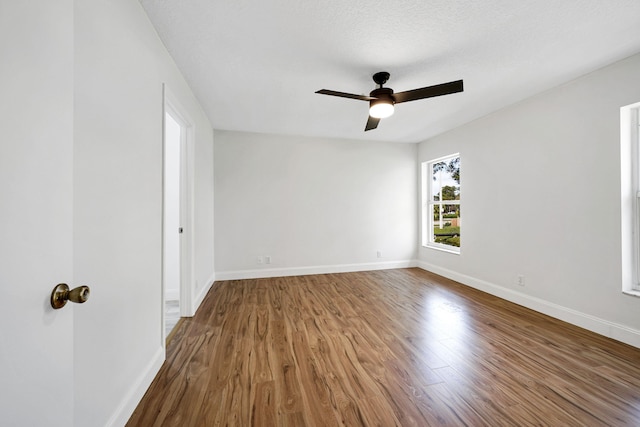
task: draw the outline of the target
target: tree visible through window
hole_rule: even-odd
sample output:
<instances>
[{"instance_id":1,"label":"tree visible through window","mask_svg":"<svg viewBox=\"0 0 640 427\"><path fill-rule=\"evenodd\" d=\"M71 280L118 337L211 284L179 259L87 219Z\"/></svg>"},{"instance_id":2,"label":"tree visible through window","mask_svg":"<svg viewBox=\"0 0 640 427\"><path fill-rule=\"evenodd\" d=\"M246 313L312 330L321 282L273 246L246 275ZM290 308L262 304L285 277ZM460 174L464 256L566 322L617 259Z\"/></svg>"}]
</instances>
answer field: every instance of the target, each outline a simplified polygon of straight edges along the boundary
<instances>
[{"instance_id":1,"label":"tree visible through window","mask_svg":"<svg viewBox=\"0 0 640 427\"><path fill-rule=\"evenodd\" d=\"M459 252L461 233L460 200L460 156L457 154L423 163L423 201L423 242L423 246L430 246Z\"/></svg>"}]
</instances>

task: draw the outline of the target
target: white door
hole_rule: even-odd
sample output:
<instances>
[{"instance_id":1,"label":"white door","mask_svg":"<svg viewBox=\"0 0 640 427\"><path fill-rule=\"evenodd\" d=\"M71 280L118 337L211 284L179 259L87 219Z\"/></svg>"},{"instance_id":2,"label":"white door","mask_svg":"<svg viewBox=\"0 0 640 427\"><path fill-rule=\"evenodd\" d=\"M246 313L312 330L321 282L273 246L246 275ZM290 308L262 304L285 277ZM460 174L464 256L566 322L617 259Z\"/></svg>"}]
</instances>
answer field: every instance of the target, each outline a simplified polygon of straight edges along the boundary
<instances>
[{"instance_id":1,"label":"white door","mask_svg":"<svg viewBox=\"0 0 640 427\"><path fill-rule=\"evenodd\" d=\"M49 302L51 291L56 284L63 282L73 286L72 267L72 224L73 76L73 1L31 0L27 2L5 1L0 4L0 167L0 288L3 299L0 311L0 422L3 426L73 426L73 303L54 311Z\"/></svg>"}]
</instances>

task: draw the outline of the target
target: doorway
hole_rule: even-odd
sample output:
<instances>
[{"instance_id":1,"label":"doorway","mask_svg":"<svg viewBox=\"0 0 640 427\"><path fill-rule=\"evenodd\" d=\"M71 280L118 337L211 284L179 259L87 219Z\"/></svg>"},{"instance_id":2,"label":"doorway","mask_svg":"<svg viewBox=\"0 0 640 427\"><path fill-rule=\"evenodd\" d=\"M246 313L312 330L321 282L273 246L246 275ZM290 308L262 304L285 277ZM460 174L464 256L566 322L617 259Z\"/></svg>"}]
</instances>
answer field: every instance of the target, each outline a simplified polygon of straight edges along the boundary
<instances>
[{"instance_id":1,"label":"doorway","mask_svg":"<svg viewBox=\"0 0 640 427\"><path fill-rule=\"evenodd\" d=\"M164 173L163 240L163 270L164 304L164 328L165 338L169 335L177 323L180 317L181 260L180 235L182 231L181 224L181 156L184 130L179 121L172 114L171 109L167 108L165 112L164 123Z\"/></svg>"},{"instance_id":2,"label":"doorway","mask_svg":"<svg viewBox=\"0 0 640 427\"><path fill-rule=\"evenodd\" d=\"M191 317L194 313L192 301L193 283L193 209L193 145L194 131L192 123L186 111L166 85L164 85L163 140L163 216L162 249L162 299L161 303L162 317L162 345L166 346L166 338L181 317Z\"/></svg>"}]
</instances>

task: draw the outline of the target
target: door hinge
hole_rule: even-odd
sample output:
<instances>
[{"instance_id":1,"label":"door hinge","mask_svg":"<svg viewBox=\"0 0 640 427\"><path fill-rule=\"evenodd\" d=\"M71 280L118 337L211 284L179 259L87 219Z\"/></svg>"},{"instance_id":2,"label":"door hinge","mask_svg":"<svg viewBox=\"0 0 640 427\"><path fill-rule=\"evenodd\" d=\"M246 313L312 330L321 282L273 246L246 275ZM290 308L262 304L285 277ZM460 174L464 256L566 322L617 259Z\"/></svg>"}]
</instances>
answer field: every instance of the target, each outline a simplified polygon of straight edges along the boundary
<instances>
[{"instance_id":1,"label":"door hinge","mask_svg":"<svg viewBox=\"0 0 640 427\"><path fill-rule=\"evenodd\" d=\"M183 228L181 227L179 227L179 234L182 234L183 232Z\"/></svg>"}]
</instances>

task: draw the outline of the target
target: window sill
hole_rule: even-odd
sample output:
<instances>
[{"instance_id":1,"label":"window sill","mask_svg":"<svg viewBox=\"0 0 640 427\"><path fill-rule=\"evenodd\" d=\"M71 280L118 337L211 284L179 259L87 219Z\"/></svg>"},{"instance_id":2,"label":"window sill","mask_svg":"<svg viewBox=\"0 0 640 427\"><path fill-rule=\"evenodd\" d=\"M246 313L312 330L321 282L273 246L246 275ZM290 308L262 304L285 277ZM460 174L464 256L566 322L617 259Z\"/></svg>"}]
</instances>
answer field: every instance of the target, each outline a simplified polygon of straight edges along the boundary
<instances>
[{"instance_id":1,"label":"window sill","mask_svg":"<svg viewBox=\"0 0 640 427\"><path fill-rule=\"evenodd\" d=\"M623 294L640 298L640 290L636 290L631 289L627 290L622 290Z\"/></svg>"},{"instance_id":2,"label":"window sill","mask_svg":"<svg viewBox=\"0 0 640 427\"><path fill-rule=\"evenodd\" d=\"M440 245L426 244L428 245L423 245L423 248L433 249L436 250L453 254L460 255L460 249L451 249L445 246L444 247ZM640 297L640 292L638 294Z\"/></svg>"}]
</instances>

